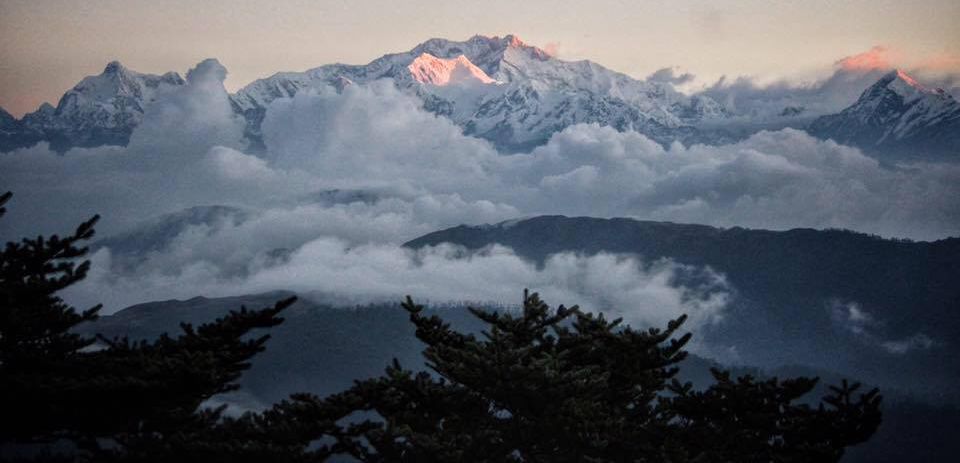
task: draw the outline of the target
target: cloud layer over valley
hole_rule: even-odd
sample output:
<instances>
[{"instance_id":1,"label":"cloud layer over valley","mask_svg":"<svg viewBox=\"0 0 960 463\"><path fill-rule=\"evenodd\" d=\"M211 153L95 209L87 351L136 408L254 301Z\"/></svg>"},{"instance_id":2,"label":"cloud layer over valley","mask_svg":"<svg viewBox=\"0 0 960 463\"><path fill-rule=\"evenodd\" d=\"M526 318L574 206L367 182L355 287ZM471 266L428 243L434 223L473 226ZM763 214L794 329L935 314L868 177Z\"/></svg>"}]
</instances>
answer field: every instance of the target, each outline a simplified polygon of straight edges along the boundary
<instances>
[{"instance_id":1,"label":"cloud layer over valley","mask_svg":"<svg viewBox=\"0 0 960 463\"><path fill-rule=\"evenodd\" d=\"M462 223L481 224L540 214L611 216L755 228L838 227L890 236L933 240L960 232L960 164L923 164L883 165L856 150L791 129L761 132L733 145L663 147L640 134L591 125L574 125L554 135L546 144L524 154L499 153L489 142L463 135L461 128L422 109L420 100L398 91L390 81L302 92L271 104L262 127L266 152L253 154L243 141L243 121L234 116L222 83L226 70L210 59L189 72L187 85L168 91L149 108L127 147L75 148L60 156L42 144L0 156L0 185L16 194L0 226L0 237L6 240L37 233L65 232L94 213L103 213L98 238L125 234L129 247L107 244L95 251L92 277L68 295L78 304L106 302L108 311L147 300L242 294L283 288L356 303L409 294L429 299L517 302L524 286L541 291L550 302L578 303L591 308L616 308L630 321L662 324L667 318L690 312L696 325L721 320L728 292L722 275L711 275L700 288L675 285L678 265L669 261L641 262L629 256L560 254L541 267L521 260L508 249L495 247L464 259L464 251L445 246L415 253L398 245L429 231ZM179 227L157 218L189 208L215 205L230 207ZM138 244L137 230L163 235L163 240ZM658 307L652 312L631 311L631 307Z\"/></svg>"}]
</instances>

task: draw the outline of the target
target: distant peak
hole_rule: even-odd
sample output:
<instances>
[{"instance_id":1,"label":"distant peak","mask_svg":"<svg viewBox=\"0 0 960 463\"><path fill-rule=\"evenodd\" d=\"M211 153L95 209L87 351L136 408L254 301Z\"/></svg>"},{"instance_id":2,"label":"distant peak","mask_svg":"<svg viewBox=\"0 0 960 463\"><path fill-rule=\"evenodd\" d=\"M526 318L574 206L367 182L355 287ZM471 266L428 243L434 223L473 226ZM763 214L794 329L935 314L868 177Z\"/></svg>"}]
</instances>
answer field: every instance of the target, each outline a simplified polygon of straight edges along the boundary
<instances>
[{"instance_id":1,"label":"distant peak","mask_svg":"<svg viewBox=\"0 0 960 463\"><path fill-rule=\"evenodd\" d=\"M555 53L548 52L536 46L527 43L518 36L514 34L509 34L502 37L496 36L491 37L479 36L474 37L484 40L494 45L492 46L503 50L515 50L520 51L527 55L543 61L553 58Z\"/></svg>"},{"instance_id":2,"label":"distant peak","mask_svg":"<svg viewBox=\"0 0 960 463\"><path fill-rule=\"evenodd\" d=\"M126 69L119 61L115 60L109 62L104 69L103 74L114 74L125 71Z\"/></svg>"},{"instance_id":3,"label":"distant peak","mask_svg":"<svg viewBox=\"0 0 960 463\"><path fill-rule=\"evenodd\" d=\"M536 48L527 44L518 36L514 34L508 34L502 37L498 36L489 36L478 34L468 40L472 42L485 42L493 44L497 44L504 48Z\"/></svg>"},{"instance_id":4,"label":"distant peak","mask_svg":"<svg viewBox=\"0 0 960 463\"><path fill-rule=\"evenodd\" d=\"M872 88L883 88L905 97L913 97L921 94L933 92L920 83L914 78L900 69L894 69L877 81Z\"/></svg>"},{"instance_id":5,"label":"distant peak","mask_svg":"<svg viewBox=\"0 0 960 463\"><path fill-rule=\"evenodd\" d=\"M897 78L904 81L912 86L922 88L923 86L912 77L903 71L899 69L895 69L893 72Z\"/></svg>"},{"instance_id":6,"label":"distant peak","mask_svg":"<svg viewBox=\"0 0 960 463\"><path fill-rule=\"evenodd\" d=\"M513 34L508 34L502 39L508 46L518 48L528 46L520 37Z\"/></svg>"},{"instance_id":7,"label":"distant peak","mask_svg":"<svg viewBox=\"0 0 960 463\"><path fill-rule=\"evenodd\" d=\"M905 101L913 101L921 99L926 99L930 101L945 100L955 101L951 95L942 89L927 87L909 74L899 69L894 69L883 76L861 94L859 100L864 101L876 100L890 94L897 95Z\"/></svg>"},{"instance_id":8,"label":"distant peak","mask_svg":"<svg viewBox=\"0 0 960 463\"><path fill-rule=\"evenodd\" d=\"M491 75L499 68L495 62L508 53L512 54L517 53L531 57L538 60L545 61L553 58L551 54L537 47L528 44L514 34L510 34L503 36L490 36L477 34L464 41L457 41L440 38L433 38L419 44L409 52L414 56L419 56L423 51L442 58L453 58L461 54L465 55L477 65Z\"/></svg>"},{"instance_id":9,"label":"distant peak","mask_svg":"<svg viewBox=\"0 0 960 463\"><path fill-rule=\"evenodd\" d=\"M445 59L437 57L424 51L408 65L408 69L413 77L418 82L441 86L457 83L478 83L488 84L496 81L490 77L481 69L475 65L465 56L461 54L454 58Z\"/></svg>"},{"instance_id":10,"label":"distant peak","mask_svg":"<svg viewBox=\"0 0 960 463\"><path fill-rule=\"evenodd\" d=\"M881 77L876 83L885 86L896 81L901 81L911 86L922 88L923 86L915 79L901 69L893 69Z\"/></svg>"}]
</instances>

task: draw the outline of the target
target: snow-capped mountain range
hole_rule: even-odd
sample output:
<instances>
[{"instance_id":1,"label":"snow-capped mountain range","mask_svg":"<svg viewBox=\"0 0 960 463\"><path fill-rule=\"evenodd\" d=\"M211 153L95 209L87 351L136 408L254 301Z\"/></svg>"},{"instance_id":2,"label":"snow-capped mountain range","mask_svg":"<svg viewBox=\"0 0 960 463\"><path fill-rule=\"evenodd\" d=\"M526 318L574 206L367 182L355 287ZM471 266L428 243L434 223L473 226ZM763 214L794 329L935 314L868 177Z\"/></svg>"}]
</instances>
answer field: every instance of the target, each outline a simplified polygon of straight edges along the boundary
<instances>
[{"instance_id":1,"label":"snow-capped mountain range","mask_svg":"<svg viewBox=\"0 0 960 463\"><path fill-rule=\"evenodd\" d=\"M903 156L960 156L960 104L948 93L941 89L927 88L901 70L893 70L864 91L855 103L837 114L822 116L814 121L808 129L811 133L823 138L829 138L841 143L855 145L873 153Z\"/></svg>"},{"instance_id":2,"label":"snow-capped mountain range","mask_svg":"<svg viewBox=\"0 0 960 463\"><path fill-rule=\"evenodd\" d=\"M246 136L253 150L263 147L260 127L273 100L291 97L302 90L330 87L342 92L346 87L388 78L401 90L420 99L424 109L451 120L467 134L488 140L503 152L527 151L546 142L552 134L578 123L593 123L641 133L660 143L725 143L735 138L716 128L738 115L704 94L684 95L667 82L636 79L589 61L563 61L513 35L494 37L476 36L461 42L433 38L404 53L389 54L364 65L329 64L301 72L284 72L253 82L229 97L234 111L246 120ZM62 97L56 108L47 103L18 121L0 109L0 152L46 140L59 152L74 146L124 145L142 119L146 107L163 92L184 84L182 77L172 72L161 76L136 73L112 61L100 75L87 77ZM901 72L893 72L866 91L856 103L839 114L819 118L809 127L813 134L873 150L916 148L921 151L960 153L957 125L960 105L945 91L927 89Z\"/></svg>"},{"instance_id":3,"label":"snow-capped mountain range","mask_svg":"<svg viewBox=\"0 0 960 463\"><path fill-rule=\"evenodd\" d=\"M576 123L597 123L623 130L637 130L664 144L674 140L693 141L700 135L693 125L703 119L725 117L725 110L708 97L688 97L666 83L637 80L589 61L562 61L512 35L503 37L475 36L463 42L431 39L404 53L386 55L366 65L326 65L300 73L280 73L248 85L232 96L235 108L248 119L248 135L255 139L267 108L274 99L288 97L303 89L329 85L339 88L349 84L362 84L381 79L392 79L398 87L422 98L425 109L449 118L468 134L489 140L502 150L526 150L543 143L554 133Z\"/></svg>"}]
</instances>

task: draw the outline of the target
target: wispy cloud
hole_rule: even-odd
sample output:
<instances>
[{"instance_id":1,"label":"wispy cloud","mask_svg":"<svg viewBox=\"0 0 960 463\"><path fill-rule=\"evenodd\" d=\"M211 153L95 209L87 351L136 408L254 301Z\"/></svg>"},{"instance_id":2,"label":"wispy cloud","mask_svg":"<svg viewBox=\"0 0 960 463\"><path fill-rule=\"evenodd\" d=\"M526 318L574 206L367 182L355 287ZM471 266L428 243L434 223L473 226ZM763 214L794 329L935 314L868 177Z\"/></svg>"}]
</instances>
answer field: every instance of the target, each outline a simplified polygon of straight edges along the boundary
<instances>
[{"instance_id":1,"label":"wispy cloud","mask_svg":"<svg viewBox=\"0 0 960 463\"><path fill-rule=\"evenodd\" d=\"M918 333L902 338L889 338L883 334L889 328L885 322L878 319L870 313L859 303L852 301L843 302L838 300L828 302L833 322L842 329L847 331L855 336L862 342L893 355L903 355L909 352L920 350L926 350L937 347L939 343L924 333Z\"/></svg>"},{"instance_id":2,"label":"wispy cloud","mask_svg":"<svg viewBox=\"0 0 960 463\"><path fill-rule=\"evenodd\" d=\"M887 70L893 67L889 58L890 50L886 47L877 45L865 52L845 57L835 62L836 66L845 71L860 71Z\"/></svg>"}]
</instances>

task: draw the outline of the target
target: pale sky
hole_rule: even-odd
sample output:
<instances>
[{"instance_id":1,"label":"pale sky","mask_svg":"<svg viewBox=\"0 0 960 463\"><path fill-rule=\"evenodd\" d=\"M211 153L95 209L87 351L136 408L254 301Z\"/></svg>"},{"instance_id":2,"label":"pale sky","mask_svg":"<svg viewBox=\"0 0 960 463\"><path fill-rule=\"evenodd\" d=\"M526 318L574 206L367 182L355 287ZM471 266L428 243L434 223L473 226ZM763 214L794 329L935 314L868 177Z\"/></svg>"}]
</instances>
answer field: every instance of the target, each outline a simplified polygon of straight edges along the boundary
<instances>
[{"instance_id":1,"label":"pale sky","mask_svg":"<svg viewBox=\"0 0 960 463\"><path fill-rule=\"evenodd\" d=\"M901 60L960 70L960 0L853 0L849 1L701 0L516 0L510 1L314 0L231 1L223 0L0 0L0 105L18 117L46 100L54 105L62 94L85 76L100 73L107 62L117 59L133 70L158 74L172 70L182 73L204 58L217 57L230 71L226 84L231 92L253 80L280 71L300 71L331 62L364 63L389 52L405 51L432 36L462 40L475 34L498 35L514 33L528 43L555 51L561 59L588 59L639 78L665 66L678 66L707 82L722 75L749 75L765 81L778 78L809 79L828 71L834 61L881 45Z\"/></svg>"}]
</instances>

